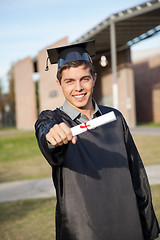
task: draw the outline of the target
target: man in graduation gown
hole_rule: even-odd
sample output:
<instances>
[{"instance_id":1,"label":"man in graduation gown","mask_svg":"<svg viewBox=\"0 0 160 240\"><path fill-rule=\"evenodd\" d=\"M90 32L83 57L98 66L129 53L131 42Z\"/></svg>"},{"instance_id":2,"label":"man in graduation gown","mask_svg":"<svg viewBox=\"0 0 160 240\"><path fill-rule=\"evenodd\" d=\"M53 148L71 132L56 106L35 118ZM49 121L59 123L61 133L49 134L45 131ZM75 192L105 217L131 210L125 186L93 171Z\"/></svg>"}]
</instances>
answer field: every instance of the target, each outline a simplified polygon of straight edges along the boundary
<instances>
[{"instance_id":1,"label":"man in graduation gown","mask_svg":"<svg viewBox=\"0 0 160 240\"><path fill-rule=\"evenodd\" d=\"M41 113L35 125L36 135L40 149L42 153L52 168L53 181L55 186L57 199L56 214L56 240L152 240L158 238L159 228L158 223L153 208L150 188L145 170L142 162L124 118L118 110L109 107L99 106L92 98L92 94L96 79L96 74L91 59L94 41L91 41L83 43L56 49L49 49L48 53L51 64L58 63L57 83L62 90L65 97L65 102L63 106L54 110L46 110ZM87 121L98 117L112 111L115 113L116 120L107 124L96 127L77 136L72 135L71 128L83 123L87 130Z\"/></svg>"}]
</instances>

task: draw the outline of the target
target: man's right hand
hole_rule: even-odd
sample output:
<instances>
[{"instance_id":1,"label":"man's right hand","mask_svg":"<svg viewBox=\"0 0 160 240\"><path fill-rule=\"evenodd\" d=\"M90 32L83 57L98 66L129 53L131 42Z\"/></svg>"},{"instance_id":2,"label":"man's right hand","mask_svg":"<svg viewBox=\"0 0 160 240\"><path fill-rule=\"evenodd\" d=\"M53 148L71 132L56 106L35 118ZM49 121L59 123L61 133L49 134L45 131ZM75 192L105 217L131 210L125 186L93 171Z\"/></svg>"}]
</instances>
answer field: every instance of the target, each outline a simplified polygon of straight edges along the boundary
<instances>
[{"instance_id":1,"label":"man's right hand","mask_svg":"<svg viewBox=\"0 0 160 240\"><path fill-rule=\"evenodd\" d=\"M73 138L72 133L69 127L63 122L59 124L55 124L49 131L46 135L46 140L54 146L56 147L57 146L63 146L61 145L66 144L70 141L72 141L73 144L76 144L77 138L75 135Z\"/></svg>"}]
</instances>

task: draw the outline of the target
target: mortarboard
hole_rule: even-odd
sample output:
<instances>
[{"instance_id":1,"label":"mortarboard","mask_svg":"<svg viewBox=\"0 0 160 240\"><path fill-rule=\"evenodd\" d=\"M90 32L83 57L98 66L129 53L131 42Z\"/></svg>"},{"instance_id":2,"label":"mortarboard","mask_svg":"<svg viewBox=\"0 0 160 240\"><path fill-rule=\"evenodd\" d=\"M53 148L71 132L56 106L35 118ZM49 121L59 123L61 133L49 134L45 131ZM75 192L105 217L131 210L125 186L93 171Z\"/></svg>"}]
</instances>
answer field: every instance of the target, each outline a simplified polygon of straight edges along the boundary
<instances>
[{"instance_id":1,"label":"mortarboard","mask_svg":"<svg viewBox=\"0 0 160 240\"><path fill-rule=\"evenodd\" d=\"M79 60L83 60L91 62L91 57L95 55L95 43L94 39L89 41L76 44L69 45L61 47L49 49L47 49L48 56L47 60L50 59L50 63L53 64L59 63L58 64L58 68L67 63L72 61ZM47 63L46 70L48 70L48 65Z\"/></svg>"}]
</instances>

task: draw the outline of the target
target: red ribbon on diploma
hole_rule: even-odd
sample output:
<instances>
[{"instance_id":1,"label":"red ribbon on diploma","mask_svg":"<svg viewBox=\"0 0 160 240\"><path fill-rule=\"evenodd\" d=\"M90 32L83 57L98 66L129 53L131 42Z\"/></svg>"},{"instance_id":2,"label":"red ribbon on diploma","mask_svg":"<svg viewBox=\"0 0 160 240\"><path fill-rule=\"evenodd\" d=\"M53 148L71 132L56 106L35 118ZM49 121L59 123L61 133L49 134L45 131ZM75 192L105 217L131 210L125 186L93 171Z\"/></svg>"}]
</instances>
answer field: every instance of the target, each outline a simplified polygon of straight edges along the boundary
<instances>
[{"instance_id":1,"label":"red ribbon on diploma","mask_svg":"<svg viewBox=\"0 0 160 240\"><path fill-rule=\"evenodd\" d=\"M85 121L84 126L80 125L80 128L86 128L87 130L88 131L89 131L88 127L90 127L89 123L88 126L86 122Z\"/></svg>"}]
</instances>

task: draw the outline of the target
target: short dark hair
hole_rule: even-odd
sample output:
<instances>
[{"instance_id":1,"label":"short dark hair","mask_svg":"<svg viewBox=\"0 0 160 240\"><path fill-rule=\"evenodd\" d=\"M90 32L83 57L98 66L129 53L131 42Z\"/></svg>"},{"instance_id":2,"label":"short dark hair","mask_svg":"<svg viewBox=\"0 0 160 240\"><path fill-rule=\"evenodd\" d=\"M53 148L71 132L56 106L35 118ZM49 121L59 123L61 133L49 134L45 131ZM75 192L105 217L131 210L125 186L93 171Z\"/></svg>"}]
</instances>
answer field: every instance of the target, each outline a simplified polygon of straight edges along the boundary
<instances>
[{"instance_id":1,"label":"short dark hair","mask_svg":"<svg viewBox=\"0 0 160 240\"><path fill-rule=\"evenodd\" d=\"M63 65L58 69L57 74L57 78L61 84L62 72L62 71L67 69L72 68L70 67L76 68L80 66L84 66L85 69L89 69L92 76L94 77L95 73L95 69L94 65L90 62L82 60L75 60L77 61L72 61Z\"/></svg>"}]
</instances>

